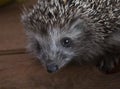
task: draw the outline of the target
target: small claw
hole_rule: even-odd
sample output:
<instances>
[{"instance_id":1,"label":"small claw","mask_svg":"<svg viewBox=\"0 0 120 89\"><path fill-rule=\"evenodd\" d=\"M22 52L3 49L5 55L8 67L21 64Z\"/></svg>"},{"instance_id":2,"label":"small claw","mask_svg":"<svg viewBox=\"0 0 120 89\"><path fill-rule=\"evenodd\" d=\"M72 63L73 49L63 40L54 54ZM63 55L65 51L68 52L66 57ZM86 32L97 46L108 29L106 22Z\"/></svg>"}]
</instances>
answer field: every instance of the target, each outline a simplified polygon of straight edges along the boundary
<instances>
[{"instance_id":1,"label":"small claw","mask_svg":"<svg viewBox=\"0 0 120 89\"><path fill-rule=\"evenodd\" d=\"M113 61L111 62L107 62L104 60L103 59L100 63L99 62L97 66L98 68L98 69L104 73L106 73L107 74L112 73L113 68L114 70L115 65Z\"/></svg>"}]
</instances>

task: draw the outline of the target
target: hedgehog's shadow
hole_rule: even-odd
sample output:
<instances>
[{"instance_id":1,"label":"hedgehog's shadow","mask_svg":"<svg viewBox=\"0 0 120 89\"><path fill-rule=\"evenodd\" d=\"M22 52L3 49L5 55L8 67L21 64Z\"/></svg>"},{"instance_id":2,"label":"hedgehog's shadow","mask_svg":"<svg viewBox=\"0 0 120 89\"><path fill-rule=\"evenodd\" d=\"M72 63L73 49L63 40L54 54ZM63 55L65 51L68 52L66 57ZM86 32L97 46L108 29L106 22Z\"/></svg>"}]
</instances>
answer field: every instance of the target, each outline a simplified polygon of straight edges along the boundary
<instances>
[{"instance_id":1,"label":"hedgehog's shadow","mask_svg":"<svg viewBox=\"0 0 120 89\"><path fill-rule=\"evenodd\" d=\"M69 68L73 68L71 67L76 68L82 69L86 68L90 68L91 72L94 71L98 71L105 74L111 74L120 72L120 62L111 72L107 73L106 73L98 69L95 64L87 63L80 63L76 61L71 61L65 68L65 69ZM64 69L64 68L63 67L63 69Z\"/></svg>"}]
</instances>

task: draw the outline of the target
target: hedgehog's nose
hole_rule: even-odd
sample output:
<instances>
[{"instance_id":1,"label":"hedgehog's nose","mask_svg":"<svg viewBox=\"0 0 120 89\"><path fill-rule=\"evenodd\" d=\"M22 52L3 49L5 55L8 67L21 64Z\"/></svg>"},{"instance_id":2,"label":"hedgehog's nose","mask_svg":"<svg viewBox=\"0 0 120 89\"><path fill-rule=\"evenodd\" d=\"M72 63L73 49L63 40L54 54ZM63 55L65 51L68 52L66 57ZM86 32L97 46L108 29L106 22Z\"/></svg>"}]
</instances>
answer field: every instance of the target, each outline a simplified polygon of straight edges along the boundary
<instances>
[{"instance_id":1,"label":"hedgehog's nose","mask_svg":"<svg viewBox=\"0 0 120 89\"><path fill-rule=\"evenodd\" d=\"M47 65L47 71L50 73L56 72L58 70L58 66L53 64L49 65Z\"/></svg>"}]
</instances>

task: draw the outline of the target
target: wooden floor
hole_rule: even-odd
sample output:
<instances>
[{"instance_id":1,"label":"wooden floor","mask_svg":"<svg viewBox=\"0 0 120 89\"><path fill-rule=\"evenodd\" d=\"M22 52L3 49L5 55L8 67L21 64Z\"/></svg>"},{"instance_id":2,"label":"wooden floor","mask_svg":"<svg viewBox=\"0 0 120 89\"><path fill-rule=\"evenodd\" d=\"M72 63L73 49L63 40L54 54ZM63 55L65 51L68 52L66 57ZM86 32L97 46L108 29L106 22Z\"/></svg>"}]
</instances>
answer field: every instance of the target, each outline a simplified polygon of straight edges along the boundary
<instances>
[{"instance_id":1,"label":"wooden floor","mask_svg":"<svg viewBox=\"0 0 120 89\"><path fill-rule=\"evenodd\" d=\"M96 67L88 66L80 66L74 63L67 66L59 71L59 72L52 74L47 73L45 68L40 64L40 62L28 54L24 52L25 44L25 34L24 34L22 25L20 22L20 7L16 5L11 5L11 6L0 8L0 89L120 89L120 71L119 71L116 73L107 75L102 73L95 68Z\"/></svg>"}]
</instances>

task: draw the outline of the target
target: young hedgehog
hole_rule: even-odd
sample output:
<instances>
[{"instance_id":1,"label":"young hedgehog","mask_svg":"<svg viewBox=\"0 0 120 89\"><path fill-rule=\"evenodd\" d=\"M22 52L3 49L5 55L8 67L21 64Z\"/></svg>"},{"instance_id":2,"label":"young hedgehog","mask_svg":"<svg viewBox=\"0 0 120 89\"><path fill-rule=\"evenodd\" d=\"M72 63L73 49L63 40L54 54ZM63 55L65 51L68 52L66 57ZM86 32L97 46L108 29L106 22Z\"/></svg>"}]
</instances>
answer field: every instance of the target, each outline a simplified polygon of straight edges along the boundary
<instances>
[{"instance_id":1,"label":"young hedgehog","mask_svg":"<svg viewBox=\"0 0 120 89\"><path fill-rule=\"evenodd\" d=\"M120 0L38 0L37 4L33 6L33 9L27 10L25 10L22 16L22 21L25 27L26 35L27 33L29 43L28 46L30 50L31 51L32 51L43 64L46 68L48 72L52 73L55 72L73 60L77 60L81 63L85 62L89 62L95 64L101 70L106 73L108 73L113 70L114 66L118 64L120 57Z\"/></svg>"}]
</instances>

